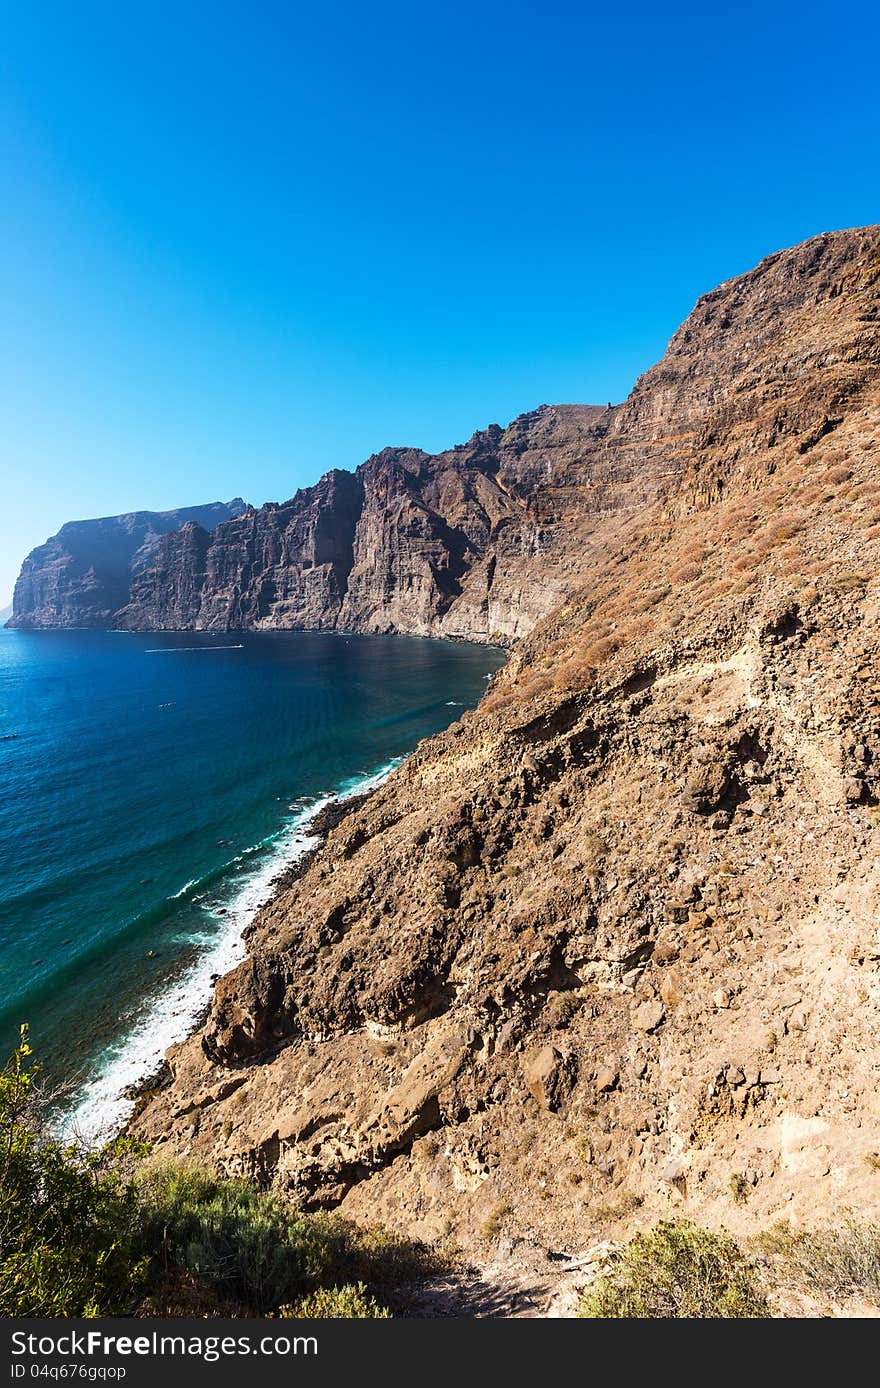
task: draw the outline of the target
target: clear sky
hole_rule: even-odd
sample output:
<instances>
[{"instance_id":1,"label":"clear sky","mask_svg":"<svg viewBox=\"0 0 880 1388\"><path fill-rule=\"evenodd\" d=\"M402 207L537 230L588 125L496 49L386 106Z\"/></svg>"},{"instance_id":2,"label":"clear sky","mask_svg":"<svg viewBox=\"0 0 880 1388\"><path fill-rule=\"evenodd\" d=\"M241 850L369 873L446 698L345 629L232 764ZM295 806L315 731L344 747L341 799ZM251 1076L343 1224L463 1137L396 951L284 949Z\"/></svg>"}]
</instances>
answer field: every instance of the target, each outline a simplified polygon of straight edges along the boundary
<instances>
[{"instance_id":1,"label":"clear sky","mask_svg":"<svg viewBox=\"0 0 880 1388\"><path fill-rule=\"evenodd\" d=\"M543 402L621 400L701 293L775 249L827 229L880 221L880 20L876 3L594 4L588 0L311 3L240 0L6 3L0 56L0 605L7 602L22 555L68 519L226 498L282 499L330 466L351 466L389 442L439 449Z\"/></svg>"}]
</instances>

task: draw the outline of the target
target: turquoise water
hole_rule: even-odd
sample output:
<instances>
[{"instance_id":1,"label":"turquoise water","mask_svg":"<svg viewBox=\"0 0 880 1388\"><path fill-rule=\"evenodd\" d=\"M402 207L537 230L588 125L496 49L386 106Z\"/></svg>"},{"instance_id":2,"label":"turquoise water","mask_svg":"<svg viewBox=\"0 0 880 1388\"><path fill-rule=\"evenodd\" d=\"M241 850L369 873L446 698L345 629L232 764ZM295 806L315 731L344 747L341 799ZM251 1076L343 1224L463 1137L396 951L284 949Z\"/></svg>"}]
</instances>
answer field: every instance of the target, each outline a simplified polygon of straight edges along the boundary
<instances>
[{"instance_id":1,"label":"turquoise water","mask_svg":"<svg viewBox=\"0 0 880 1388\"><path fill-rule=\"evenodd\" d=\"M212 978L242 958L241 931L270 892L271 879L309 845L309 819L330 794L349 793L383 775L422 738L441 729L478 700L503 654L486 648L397 637L349 637L310 633L218 634L29 633L0 631L0 1041L8 1050L22 1020L30 1023L33 1042L51 1077L76 1077L73 1111L82 1130L94 1133L125 1115L124 1088L154 1070L164 1048L190 1031L208 999Z\"/></svg>"}]
</instances>

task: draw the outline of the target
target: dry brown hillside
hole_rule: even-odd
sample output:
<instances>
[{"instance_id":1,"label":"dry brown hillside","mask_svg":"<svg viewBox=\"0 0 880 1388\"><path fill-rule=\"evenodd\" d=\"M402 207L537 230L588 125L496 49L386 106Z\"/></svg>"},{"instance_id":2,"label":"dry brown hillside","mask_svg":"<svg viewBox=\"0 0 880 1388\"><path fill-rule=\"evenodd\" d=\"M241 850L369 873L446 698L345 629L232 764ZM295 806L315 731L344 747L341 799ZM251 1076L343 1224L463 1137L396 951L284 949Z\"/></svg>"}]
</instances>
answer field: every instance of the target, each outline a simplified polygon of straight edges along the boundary
<instances>
[{"instance_id":1,"label":"dry brown hillside","mask_svg":"<svg viewBox=\"0 0 880 1388\"><path fill-rule=\"evenodd\" d=\"M508 1235L569 1252L674 1210L742 1230L853 1206L880 1216L880 804L880 228L820 236L706 295L623 406L596 414L579 445L563 449L553 491L560 524L570 501L564 600L521 641L478 709L420 748L384 786L343 820L303 873L262 913L249 937L250 959L219 983L207 1027L172 1054L173 1078L135 1125L162 1146L270 1179L308 1205L325 1204L432 1239L449 1235L486 1257ZM519 479L512 454L501 476L515 496Z\"/></svg>"}]
</instances>

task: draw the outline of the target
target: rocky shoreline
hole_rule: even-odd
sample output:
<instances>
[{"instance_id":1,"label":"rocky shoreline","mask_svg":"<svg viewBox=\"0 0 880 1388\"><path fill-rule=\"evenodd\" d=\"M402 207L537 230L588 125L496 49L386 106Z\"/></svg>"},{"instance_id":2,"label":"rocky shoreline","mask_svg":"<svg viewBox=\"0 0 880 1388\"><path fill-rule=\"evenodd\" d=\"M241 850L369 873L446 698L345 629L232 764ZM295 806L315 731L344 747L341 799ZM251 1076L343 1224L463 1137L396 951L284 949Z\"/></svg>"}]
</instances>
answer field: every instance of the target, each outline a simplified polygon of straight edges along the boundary
<instances>
[{"instance_id":1,"label":"rocky shoreline","mask_svg":"<svg viewBox=\"0 0 880 1388\"><path fill-rule=\"evenodd\" d=\"M326 836L364 803L370 795L375 793L375 789L353 796L335 798L318 812L310 827L321 843L306 851L293 863L282 868L272 882L272 896L266 904L269 908L281 895L292 887L310 867ZM120 1129L120 1137L129 1135L140 1116L152 1100L172 1083L172 1070L166 1058L157 1069L123 1091L123 1098L134 1101L135 1107ZM211 1008L211 1000L206 1000L203 1010L192 1026L190 1036L198 1035L207 1023Z\"/></svg>"}]
</instances>

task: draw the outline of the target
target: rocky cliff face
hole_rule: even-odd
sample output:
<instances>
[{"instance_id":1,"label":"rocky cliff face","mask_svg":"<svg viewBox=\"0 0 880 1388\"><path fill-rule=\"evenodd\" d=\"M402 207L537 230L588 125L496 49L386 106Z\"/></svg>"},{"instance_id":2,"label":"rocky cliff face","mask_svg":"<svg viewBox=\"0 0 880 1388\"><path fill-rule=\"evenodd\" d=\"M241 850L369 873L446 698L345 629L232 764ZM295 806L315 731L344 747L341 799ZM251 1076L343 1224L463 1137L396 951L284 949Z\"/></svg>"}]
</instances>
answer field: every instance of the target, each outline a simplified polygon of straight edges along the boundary
<instances>
[{"instance_id":1,"label":"rocky cliff face","mask_svg":"<svg viewBox=\"0 0 880 1388\"><path fill-rule=\"evenodd\" d=\"M566 561L576 541L570 511L589 513L601 494L608 506L627 506L632 500L594 464L600 483L575 475L607 412L584 406L543 407L504 429L493 425L459 447L434 457L416 449L388 448L368 460L353 474L335 470L282 505L273 504L217 528L210 539L189 533L167 536L154 563L132 583L131 600L114 620L133 629L184 628L213 629L302 628L465 637L478 640L509 640L525 632L556 603L564 590Z\"/></svg>"},{"instance_id":2,"label":"rocky cliff face","mask_svg":"<svg viewBox=\"0 0 880 1388\"><path fill-rule=\"evenodd\" d=\"M366 547L435 556L407 590L410 613L432 610L434 588L461 614L482 560L460 565L490 534L511 605L528 544L548 544L563 600L519 642L479 708L418 749L381 789L351 811L252 926L248 961L219 982L205 1029L171 1053L172 1076L134 1126L162 1147L260 1176L307 1205L321 1204L489 1255L501 1235L565 1253L673 1211L744 1230L781 1218L810 1221L845 1204L880 1213L875 1155L880 1146L880 937L880 228L816 238L706 296L623 407L612 411L544 411L475 439L438 468L420 455L383 455L362 469ZM459 560L434 525L439 487L457 500ZM402 561L383 584L376 625L400 609ZM357 559L345 593L358 596Z\"/></svg>"},{"instance_id":3,"label":"rocky cliff face","mask_svg":"<svg viewBox=\"0 0 880 1388\"><path fill-rule=\"evenodd\" d=\"M833 431L842 408L862 387L872 363L863 361L859 345L871 320L853 319L844 336L836 302L853 288L856 235L818 238L803 248L769 257L756 270L704 296L671 342L662 362L645 374L622 407L553 406L521 416L505 429L492 425L465 444L434 457L414 449L385 449L351 475L335 471L282 506L273 506L215 531L199 570L192 569L191 540L167 540L154 572L144 572L133 584L131 602L116 620L134 628L332 628L511 641L527 632L561 600L590 550L595 531L607 532L609 516L623 517L664 496L689 504L711 499L774 466L775 449L793 439L809 449L811 431ZM862 236L869 255L872 234Z\"/></svg>"},{"instance_id":4,"label":"rocky cliff face","mask_svg":"<svg viewBox=\"0 0 880 1388\"><path fill-rule=\"evenodd\" d=\"M111 625L131 629L342 629L509 641L527 632L564 594L583 545L578 524L601 512L623 512L655 495L662 475L644 467L636 479L627 461L602 451L617 412L588 406L541 406L504 429L494 424L466 443L434 457L416 449L388 448L368 460L353 474L336 469L283 504L270 503L256 511L241 504L154 515L143 513L103 521L71 523L25 561L17 588L14 626Z\"/></svg>"},{"instance_id":5,"label":"rocky cliff face","mask_svg":"<svg viewBox=\"0 0 880 1388\"><path fill-rule=\"evenodd\" d=\"M148 568L155 558L163 536L185 525L196 525L207 531L247 509L239 497L228 503L216 503L161 513L140 512L100 519L66 523L56 535L30 553L25 560L14 592L13 611L9 626L24 629L71 627L107 627L113 625L117 611L127 602L133 577Z\"/></svg>"},{"instance_id":6,"label":"rocky cliff face","mask_svg":"<svg viewBox=\"0 0 880 1388\"><path fill-rule=\"evenodd\" d=\"M226 523L212 536L195 524L163 537L154 564L133 580L131 602L117 614L117 624L133 629L198 628L217 629L260 627L274 613L272 625L321 629L334 626L351 567L354 526L362 501L362 488L353 475L339 471L327 474L315 487L298 492L290 502L249 511Z\"/></svg>"}]
</instances>

